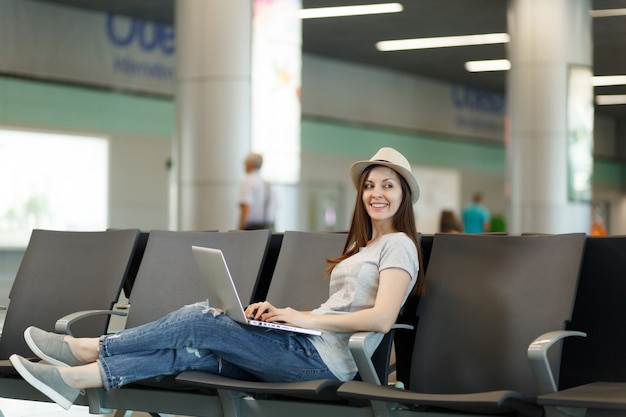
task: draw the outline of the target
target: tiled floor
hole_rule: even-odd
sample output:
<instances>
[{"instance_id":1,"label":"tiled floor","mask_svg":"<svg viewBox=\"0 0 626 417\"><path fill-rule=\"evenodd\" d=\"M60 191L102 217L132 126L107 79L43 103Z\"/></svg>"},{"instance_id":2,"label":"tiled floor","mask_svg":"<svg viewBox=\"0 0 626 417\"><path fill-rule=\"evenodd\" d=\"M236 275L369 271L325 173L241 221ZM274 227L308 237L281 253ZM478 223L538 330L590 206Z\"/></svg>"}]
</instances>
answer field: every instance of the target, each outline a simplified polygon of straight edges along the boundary
<instances>
[{"instance_id":1,"label":"tiled floor","mask_svg":"<svg viewBox=\"0 0 626 417\"><path fill-rule=\"evenodd\" d=\"M101 415L93 414L89 414L87 407L83 406L73 406L67 411L55 404L15 400L0 398L0 409L5 417L99 417L112 417L114 414L107 414ZM149 417L149 414L140 412L127 412L125 417ZM168 417L184 417L171 415Z\"/></svg>"},{"instance_id":2,"label":"tiled floor","mask_svg":"<svg viewBox=\"0 0 626 417\"><path fill-rule=\"evenodd\" d=\"M0 409L5 417L75 417L98 416L89 413L86 407L82 406L73 406L67 411L55 404L15 400L0 398ZM132 417L138 417L138 414L133 414ZM102 416L110 416L113 414Z\"/></svg>"}]
</instances>

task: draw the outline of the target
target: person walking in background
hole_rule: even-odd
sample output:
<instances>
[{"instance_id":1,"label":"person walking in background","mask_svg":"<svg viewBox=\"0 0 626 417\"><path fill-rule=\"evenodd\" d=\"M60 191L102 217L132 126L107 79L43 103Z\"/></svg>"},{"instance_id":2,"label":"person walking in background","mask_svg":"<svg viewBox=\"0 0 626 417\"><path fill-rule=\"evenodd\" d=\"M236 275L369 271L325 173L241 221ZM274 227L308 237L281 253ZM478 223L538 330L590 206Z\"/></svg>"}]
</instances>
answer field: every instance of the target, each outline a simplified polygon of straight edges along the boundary
<instances>
[{"instance_id":1,"label":"person walking in background","mask_svg":"<svg viewBox=\"0 0 626 417\"><path fill-rule=\"evenodd\" d=\"M273 229L275 215L276 199L271 185L263 179L260 172L263 162L263 156L257 153L249 153L244 162L246 176L240 186L239 199L240 210L239 229L245 230L264 229Z\"/></svg>"},{"instance_id":2,"label":"person walking in background","mask_svg":"<svg viewBox=\"0 0 626 417\"><path fill-rule=\"evenodd\" d=\"M483 205L483 197L481 193L477 191L474 195L471 203L464 208L462 217L465 233L481 233L490 231L490 227L491 215L489 209Z\"/></svg>"}]
</instances>

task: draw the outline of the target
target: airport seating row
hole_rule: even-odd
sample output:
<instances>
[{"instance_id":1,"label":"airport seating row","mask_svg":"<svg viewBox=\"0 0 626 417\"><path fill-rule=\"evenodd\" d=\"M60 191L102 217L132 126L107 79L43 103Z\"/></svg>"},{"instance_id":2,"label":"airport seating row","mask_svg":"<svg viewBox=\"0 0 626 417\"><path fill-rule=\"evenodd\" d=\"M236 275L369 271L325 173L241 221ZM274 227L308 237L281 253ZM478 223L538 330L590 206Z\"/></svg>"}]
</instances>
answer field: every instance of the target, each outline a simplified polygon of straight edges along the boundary
<instances>
[{"instance_id":1,"label":"airport seating row","mask_svg":"<svg viewBox=\"0 0 626 417\"><path fill-rule=\"evenodd\" d=\"M410 364L398 363L396 367L410 366L410 376L405 391L369 382L355 381L342 384L324 400L291 390L289 384L248 383L199 372L183 372L176 381L218 390L225 416L277 415L410 415L414 413L451 412L456 415L468 412L495 414L541 415L543 409L535 403L535 396L555 384L545 358L545 349L537 349L539 353L530 364L526 352L530 344L538 337L551 336L549 345L559 340L564 333L548 333L554 330L562 330L571 313L585 240L583 234L514 237L500 236L436 235L427 270L428 294L418 302L418 321ZM534 380L539 374L539 384ZM272 394L269 398L260 394Z\"/></svg>"},{"instance_id":2,"label":"airport seating row","mask_svg":"<svg viewBox=\"0 0 626 417\"><path fill-rule=\"evenodd\" d=\"M28 326L32 325L54 332L56 320L74 312L82 310L93 310L110 311L119 298L123 283L137 261L137 244L140 234L138 230L125 230L106 232L78 232L34 230L9 293L9 304L7 309L0 339L0 397L45 401L49 400L20 378L10 364L8 357L15 352L27 358L34 356L24 341L23 333ZM70 323L72 335L80 336L96 336L107 330L109 315L92 315L77 323Z\"/></svg>"},{"instance_id":3,"label":"airport seating row","mask_svg":"<svg viewBox=\"0 0 626 417\"><path fill-rule=\"evenodd\" d=\"M421 300L408 303L401 321L412 325L387 336L388 346L395 335L397 375L406 389L386 386L389 348L381 347L375 365L361 347L367 334L356 334L351 341L362 379L341 384L333 381L287 384L240 381L200 372L185 372L174 378L160 378L116 390L89 390L79 403L89 405L90 413L101 413L116 409L195 416L288 416L353 415L357 416L482 415L560 416L575 410L582 416L588 404L565 404L574 408L561 408L555 395L584 384L601 381L619 384L626 369L614 370L606 345L626 347L626 343L611 322L622 323L621 298L625 265L621 258L626 237L595 238L579 234L528 236L492 236L440 234L423 237L428 292ZM34 231L13 288L5 325L11 325L12 310L27 294L21 294L19 288L37 286L50 298L31 298L30 308L48 310L48 304L62 304L68 312L46 311L47 321L30 317L20 325L5 328L0 343L1 359L14 351L32 357L32 353L4 343L6 339L23 339L21 327L33 324L49 330L69 331L77 335L101 334L107 327L102 315L117 297L109 297L105 306L88 300L82 308L74 305L76 295L92 291L90 284L96 272L115 277L118 296L123 288L131 295L127 326L135 326L158 317L185 304L198 301L203 290L191 251L191 245L221 248L230 266L244 302L268 298L273 303L303 309L315 308L327 296L327 284L322 281L326 258L339 255L345 242L345 234L292 232L273 234L268 231L230 232L181 232L153 231L145 234L135 230L98 232L105 235L128 234L122 270L105 274L103 265L82 256L86 243L49 255L63 267L81 262L92 267L83 272L82 284L50 280L48 271L62 267L42 261L33 282L28 283L26 267L40 237L49 237L38 249L63 247L55 240L61 232ZM0 397L46 400L8 370L1 368ZM602 407L618 408L596 384L591 387L604 393ZM107 265L114 262L101 247L101 255ZM82 315L97 323L87 330ZM57 296L59 284L65 289L66 299ZM59 276L77 275L72 271L64 271ZM66 314L89 309L88 314ZM65 317L54 323L54 317Z\"/></svg>"},{"instance_id":4,"label":"airport seating row","mask_svg":"<svg viewBox=\"0 0 626 417\"><path fill-rule=\"evenodd\" d=\"M268 278L281 285L274 285L268 297L278 305L290 305L303 309L313 309L326 298L328 293L328 282L324 279L325 259L341 253L345 240L345 233L319 234L288 232L283 246L283 234L271 234L268 230L244 232L186 232L152 231L146 234L135 231L113 231L90 234L94 244L68 244L84 235L71 233L40 231L36 230L33 235L14 285L44 293L48 300L35 310L31 302L38 294L21 293L19 297L12 296L5 325L12 329L0 342L5 343L5 359L12 353L19 353L28 357L33 355L24 344L22 333L31 323L47 330L71 333L81 336L96 336L106 331L106 323L90 327L91 332L75 332L83 317L101 317L108 315L122 288L130 293L130 309L126 322L127 327L133 327L158 318L183 305L199 301L206 297L191 250L192 245L221 248L229 264L243 303L267 298L269 289ZM164 392L155 399L150 398L144 404L144 388L151 395L156 387L172 387L172 378L163 378L108 393L101 390L88 390L88 397L78 399L79 403L98 410L126 408L146 411L171 409L178 414L194 414L194 404L202 400L201 408L205 408L204 398L197 395L198 390L182 390L173 397ZM109 262L113 261L105 245L105 240L122 233L127 237L128 245L125 256L116 262L124 267L120 273L101 274L92 278L111 283L115 290L108 297L96 288L98 298L107 299L104 303L73 303L87 290L92 277L87 269L88 265L98 266L84 253L100 250L100 256ZM13 398L45 400L39 393L31 389L20 378L14 378L2 387L4 380L0 380L0 395ZM21 306L27 306L44 321L12 314ZM54 247L56 251L65 253L64 259L52 254L62 265L48 264L47 247ZM63 304L63 311L48 309L48 304ZM16 376L7 360L6 373ZM45 290L37 282L46 279ZM92 249L95 243L99 237L101 246ZM21 344L19 349L11 345L10 341ZM299 278L296 286L291 278L295 276ZM284 261L278 262L278 249ZM181 411L179 404L185 404L185 409ZM53 280L48 276L53 269ZM89 305L98 310L88 310Z\"/></svg>"}]
</instances>

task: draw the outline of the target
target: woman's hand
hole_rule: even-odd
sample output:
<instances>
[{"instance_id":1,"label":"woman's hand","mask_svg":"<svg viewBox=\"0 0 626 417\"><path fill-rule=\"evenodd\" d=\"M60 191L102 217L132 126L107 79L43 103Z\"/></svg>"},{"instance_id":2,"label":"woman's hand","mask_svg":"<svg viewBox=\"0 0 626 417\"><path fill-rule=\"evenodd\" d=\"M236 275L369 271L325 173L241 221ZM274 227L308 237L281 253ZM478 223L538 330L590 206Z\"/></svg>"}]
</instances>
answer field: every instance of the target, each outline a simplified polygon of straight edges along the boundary
<instances>
[{"instance_id":1,"label":"woman's hand","mask_svg":"<svg viewBox=\"0 0 626 417\"><path fill-rule=\"evenodd\" d=\"M264 321L272 322L285 323L293 326L302 327L309 327L309 324L307 320L311 315L306 312L299 311L289 307L284 308L276 308L262 316Z\"/></svg>"},{"instance_id":2,"label":"woman's hand","mask_svg":"<svg viewBox=\"0 0 626 417\"><path fill-rule=\"evenodd\" d=\"M269 314L276 309L272 304L267 301L262 301L264 302L259 302L248 305L245 310L245 314L248 319L264 321L265 320L263 316Z\"/></svg>"},{"instance_id":3,"label":"woman's hand","mask_svg":"<svg viewBox=\"0 0 626 417\"><path fill-rule=\"evenodd\" d=\"M271 322L284 323L300 327L306 327L306 319L309 315L305 312L301 312L292 308L276 308L270 302L265 301L258 303L254 303L248 306L245 311L246 316L250 319Z\"/></svg>"}]
</instances>

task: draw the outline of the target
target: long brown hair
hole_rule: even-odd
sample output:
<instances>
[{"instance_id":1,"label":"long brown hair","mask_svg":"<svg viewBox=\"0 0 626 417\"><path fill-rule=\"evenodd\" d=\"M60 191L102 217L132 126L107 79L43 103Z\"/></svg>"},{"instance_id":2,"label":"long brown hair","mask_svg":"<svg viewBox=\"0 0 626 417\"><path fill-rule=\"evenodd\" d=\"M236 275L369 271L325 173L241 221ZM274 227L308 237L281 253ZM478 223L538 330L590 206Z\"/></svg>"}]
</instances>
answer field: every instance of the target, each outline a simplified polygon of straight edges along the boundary
<instances>
[{"instance_id":1,"label":"long brown hair","mask_svg":"<svg viewBox=\"0 0 626 417\"><path fill-rule=\"evenodd\" d=\"M367 212L362 200L362 194L365 182L371 170L378 165L372 164L363 170L359 180L355 205L350 227L342 255L336 258L328 259L329 265L327 269L328 276L336 265L345 259L355 254L371 240L373 231L371 218ZM425 291L425 283L422 265L422 252L416 227L412 201L411 200L411 191L407 182L402 176L398 174L400 180L402 191L402 199L399 207L392 219L393 226L396 231L405 233L414 243L417 249L419 266L417 281L413 291L422 295Z\"/></svg>"}]
</instances>

